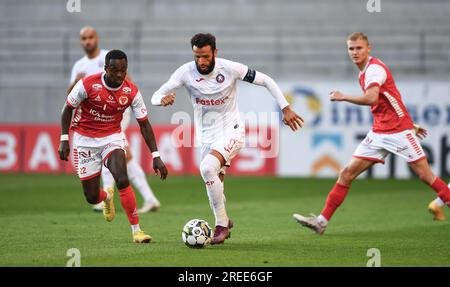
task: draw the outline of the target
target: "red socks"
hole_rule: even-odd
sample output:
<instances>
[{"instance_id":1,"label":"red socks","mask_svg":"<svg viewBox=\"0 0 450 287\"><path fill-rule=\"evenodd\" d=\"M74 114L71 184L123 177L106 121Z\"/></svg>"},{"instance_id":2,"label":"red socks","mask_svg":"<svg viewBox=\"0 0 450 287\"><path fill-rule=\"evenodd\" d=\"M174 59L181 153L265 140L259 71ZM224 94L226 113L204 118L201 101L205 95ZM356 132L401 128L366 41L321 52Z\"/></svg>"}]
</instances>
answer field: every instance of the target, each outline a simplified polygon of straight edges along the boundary
<instances>
[{"instance_id":1,"label":"red socks","mask_svg":"<svg viewBox=\"0 0 450 287\"><path fill-rule=\"evenodd\" d=\"M107 193L102 189L101 190L100 188L99 193L98 199L96 203L97 204L104 201L104 199L105 201L107 197Z\"/></svg>"},{"instance_id":2,"label":"red socks","mask_svg":"<svg viewBox=\"0 0 450 287\"><path fill-rule=\"evenodd\" d=\"M348 192L350 187L348 186L343 185L337 182L334 186L332 190L330 192L327 198L325 206L321 213L321 215L325 217L328 220L330 220L336 209L341 205L345 198Z\"/></svg>"},{"instance_id":3,"label":"red socks","mask_svg":"<svg viewBox=\"0 0 450 287\"><path fill-rule=\"evenodd\" d=\"M136 202L135 195L131 186L119 190L121 204L127 215L130 223L132 225L138 224L139 223L139 219L137 210L137 206Z\"/></svg>"},{"instance_id":4,"label":"red socks","mask_svg":"<svg viewBox=\"0 0 450 287\"><path fill-rule=\"evenodd\" d=\"M431 186L437 193L440 198L447 204L450 202L450 190L446 183L442 181L443 180L438 177L437 176L434 182L433 182Z\"/></svg>"}]
</instances>

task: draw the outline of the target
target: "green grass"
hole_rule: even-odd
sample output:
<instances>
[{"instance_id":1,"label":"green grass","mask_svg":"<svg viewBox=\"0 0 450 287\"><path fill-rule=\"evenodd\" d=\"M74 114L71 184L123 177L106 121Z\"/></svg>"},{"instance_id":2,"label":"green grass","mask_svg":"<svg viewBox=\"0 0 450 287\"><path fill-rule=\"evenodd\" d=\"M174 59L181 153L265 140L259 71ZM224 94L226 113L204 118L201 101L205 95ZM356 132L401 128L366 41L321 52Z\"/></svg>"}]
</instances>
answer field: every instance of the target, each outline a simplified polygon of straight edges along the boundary
<instances>
[{"instance_id":1,"label":"green grass","mask_svg":"<svg viewBox=\"0 0 450 287\"><path fill-rule=\"evenodd\" d=\"M235 223L231 238L223 245L209 247L200 250L187 248L181 241L181 231L184 224L191 218L203 218L213 225L214 221L205 190L199 177L171 177L165 183L150 177L150 182L162 204L160 212L141 215L141 227L153 236L154 241L147 245L138 245L131 242L130 228L116 196L117 217L112 223L105 222L100 214L92 212L84 199L78 179L74 176L52 175L2 175L0 177L0 266L65 266L68 259L66 253L69 248L78 248L81 253L81 266L365 266L368 259L366 253L369 248L381 249L381 266L450 266L450 222L433 222L426 209L428 202L434 198L434 193L418 180L359 180L354 183L347 199L335 215L325 235L318 236L298 225L292 218L292 213L320 213L327 194L335 180L257 177L229 177L225 183L228 212Z\"/></svg>"}]
</instances>

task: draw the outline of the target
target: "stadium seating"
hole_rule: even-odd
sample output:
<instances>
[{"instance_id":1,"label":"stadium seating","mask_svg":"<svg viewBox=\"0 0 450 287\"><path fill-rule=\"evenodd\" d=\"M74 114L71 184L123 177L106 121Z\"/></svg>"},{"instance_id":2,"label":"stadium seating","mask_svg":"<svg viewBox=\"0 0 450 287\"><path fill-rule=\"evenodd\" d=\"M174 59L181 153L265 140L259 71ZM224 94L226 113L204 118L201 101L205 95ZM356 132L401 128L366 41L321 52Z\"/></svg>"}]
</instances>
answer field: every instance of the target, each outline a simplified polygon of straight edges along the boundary
<instances>
[{"instance_id":1,"label":"stadium seating","mask_svg":"<svg viewBox=\"0 0 450 287\"><path fill-rule=\"evenodd\" d=\"M19 121L50 122L58 121L59 110L54 108L62 105L71 67L75 60L83 55L78 42L78 30L85 25L91 25L97 28L100 34L102 48L123 48L129 55L131 73L148 96L181 64L191 59L189 39L196 32L212 32L217 36L219 52L223 57L240 61L280 79L346 79L354 76L356 72L346 57L345 38L350 31L363 31L369 35L374 48L374 55L379 56L404 78L422 76L444 78L450 71L450 2L445 0L418 1L414 0L381 1L382 13L367 13L365 1L353 1L341 0L327 1L287 0L281 1L259 0L235 0L216 2L196 0L187 1L179 0L162 1L138 0L127 1L113 0L81 0L81 13L70 13L66 11L66 1L41 0L32 2L24 0L5 0L0 2L0 96L2 100L0 107L0 122L15 122ZM155 117L155 122L164 122L168 120L162 113L160 117ZM180 105L190 111L187 100ZM18 114L16 110L23 110L24 114Z\"/></svg>"}]
</instances>

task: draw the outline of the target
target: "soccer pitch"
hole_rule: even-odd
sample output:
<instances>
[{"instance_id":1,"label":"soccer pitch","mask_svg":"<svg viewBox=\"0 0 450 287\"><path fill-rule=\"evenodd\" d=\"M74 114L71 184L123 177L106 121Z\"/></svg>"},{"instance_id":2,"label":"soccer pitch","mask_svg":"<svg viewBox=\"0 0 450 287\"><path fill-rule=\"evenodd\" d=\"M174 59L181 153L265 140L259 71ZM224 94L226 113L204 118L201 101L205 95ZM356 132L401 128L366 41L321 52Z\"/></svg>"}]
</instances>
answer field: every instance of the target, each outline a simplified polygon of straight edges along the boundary
<instances>
[{"instance_id":1,"label":"soccer pitch","mask_svg":"<svg viewBox=\"0 0 450 287\"><path fill-rule=\"evenodd\" d=\"M205 189L200 177L170 177L164 183L155 177L149 177L150 184L163 205L159 212L140 215L141 227L153 237L153 242L145 245L133 244L127 219L120 206L119 197L116 191L115 203L117 212L116 219L111 223L106 222L100 213L94 213L84 199L79 181L76 176L64 175L11 175L1 174L0 179L0 225L0 266L66 266L68 248L78 248L81 254L81 266L322 266L366 266L368 260L367 251L371 248L378 248L381 253L381 266L450 266L450 221L434 222L427 210L428 203L435 195L429 188L418 180L356 180L346 200L330 223L324 236L319 236L300 226L292 219L292 213L297 212L304 214L311 212L320 213L327 195L335 180L261 177L228 177L225 183L228 213L235 223L230 239L223 245L209 246L203 249L191 249L185 246L181 239L182 226L190 219L197 218L206 219L213 227L214 221ZM139 206L141 201L137 193Z\"/></svg>"}]
</instances>

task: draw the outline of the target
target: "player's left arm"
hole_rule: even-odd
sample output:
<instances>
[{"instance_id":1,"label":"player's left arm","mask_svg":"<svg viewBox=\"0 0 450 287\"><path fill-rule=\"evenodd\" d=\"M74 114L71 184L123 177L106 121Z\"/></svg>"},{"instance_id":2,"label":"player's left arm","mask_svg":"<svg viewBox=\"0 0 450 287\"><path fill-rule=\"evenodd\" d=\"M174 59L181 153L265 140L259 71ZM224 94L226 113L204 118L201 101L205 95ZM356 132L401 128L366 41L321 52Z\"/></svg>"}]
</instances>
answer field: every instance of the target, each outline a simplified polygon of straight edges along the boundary
<instances>
[{"instance_id":1,"label":"player's left arm","mask_svg":"<svg viewBox=\"0 0 450 287\"><path fill-rule=\"evenodd\" d=\"M417 124L414 124L414 130L417 137L422 140L428 135L428 133L427 129L426 129L421 126Z\"/></svg>"},{"instance_id":2,"label":"player's left arm","mask_svg":"<svg viewBox=\"0 0 450 287\"><path fill-rule=\"evenodd\" d=\"M152 127L148 119L147 110L141 94L138 92L132 102L131 107L140 127L140 131L148 148L151 151L153 159L153 167L155 174L159 175L162 180L167 179L168 171L158 152L156 141Z\"/></svg>"},{"instance_id":3,"label":"player's left arm","mask_svg":"<svg viewBox=\"0 0 450 287\"><path fill-rule=\"evenodd\" d=\"M280 88L273 79L269 76L259 71L253 70L242 64L234 63L236 71L239 73L242 80L256 85L263 86L268 90L276 101L283 113L283 123L287 125L294 131L298 130L299 128L303 127L304 121L300 116L291 109L289 104L283 94Z\"/></svg>"},{"instance_id":4,"label":"player's left arm","mask_svg":"<svg viewBox=\"0 0 450 287\"><path fill-rule=\"evenodd\" d=\"M148 119L138 121L141 133L149 150L151 151L153 159L153 168L156 175L159 175L162 180L167 179L168 171L163 161L162 161L158 152L157 146L153 130L151 125Z\"/></svg>"}]
</instances>

